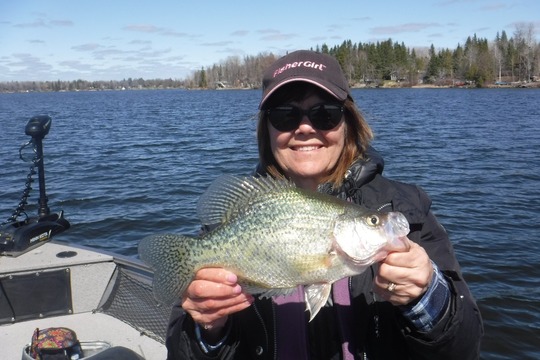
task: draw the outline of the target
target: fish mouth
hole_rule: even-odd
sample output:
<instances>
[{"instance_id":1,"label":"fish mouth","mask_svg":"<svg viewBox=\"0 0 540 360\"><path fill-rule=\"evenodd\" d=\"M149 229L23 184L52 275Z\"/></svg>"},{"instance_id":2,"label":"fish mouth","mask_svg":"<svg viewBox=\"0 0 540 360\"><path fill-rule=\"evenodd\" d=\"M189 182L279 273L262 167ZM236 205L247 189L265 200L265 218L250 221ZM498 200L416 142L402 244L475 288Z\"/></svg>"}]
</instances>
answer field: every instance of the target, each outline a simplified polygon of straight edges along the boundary
<instances>
[{"instance_id":1,"label":"fish mouth","mask_svg":"<svg viewBox=\"0 0 540 360\"><path fill-rule=\"evenodd\" d=\"M409 223L406 218L402 213L398 212L390 212L388 215L388 225L391 225L391 230L396 236L401 237L405 236L409 233L410 229L409 227Z\"/></svg>"},{"instance_id":2,"label":"fish mouth","mask_svg":"<svg viewBox=\"0 0 540 360\"><path fill-rule=\"evenodd\" d=\"M385 230L390 236L389 244L391 249L395 251L407 251L410 247L410 246L407 240L407 236L410 230L409 224L406 218L402 213L398 212L389 212L388 215L388 220L385 226Z\"/></svg>"}]
</instances>

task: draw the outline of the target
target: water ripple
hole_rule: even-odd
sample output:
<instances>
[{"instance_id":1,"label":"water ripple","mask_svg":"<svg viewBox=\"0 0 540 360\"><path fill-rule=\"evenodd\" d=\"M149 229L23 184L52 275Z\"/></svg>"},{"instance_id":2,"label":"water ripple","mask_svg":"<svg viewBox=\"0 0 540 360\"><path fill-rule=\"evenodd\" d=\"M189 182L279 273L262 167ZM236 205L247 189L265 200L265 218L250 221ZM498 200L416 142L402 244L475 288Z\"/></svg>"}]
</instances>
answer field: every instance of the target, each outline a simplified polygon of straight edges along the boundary
<instances>
[{"instance_id":1,"label":"water ripple","mask_svg":"<svg viewBox=\"0 0 540 360\"><path fill-rule=\"evenodd\" d=\"M20 199L29 165L20 161L17 152L21 144L28 141L23 129L31 116L47 113L53 117L53 125L44 142L49 205L52 211L64 210L73 227L58 239L134 256L141 237L158 232L175 232L196 236L200 227L196 214L196 200L213 179L224 173L245 175L252 172L257 162L256 117L260 91L172 91L157 91L0 94L0 162L3 166L0 175L0 221L8 218ZM537 343L540 332L540 243L537 236L540 216L540 129L539 90L477 90L375 89L353 91L353 96L373 128L376 136L374 145L386 159L386 176L422 186L432 198L434 211L450 234L465 276L478 302L485 320L486 333L481 357L495 359L540 357ZM36 214L37 183L35 183L27 213Z\"/></svg>"}]
</instances>

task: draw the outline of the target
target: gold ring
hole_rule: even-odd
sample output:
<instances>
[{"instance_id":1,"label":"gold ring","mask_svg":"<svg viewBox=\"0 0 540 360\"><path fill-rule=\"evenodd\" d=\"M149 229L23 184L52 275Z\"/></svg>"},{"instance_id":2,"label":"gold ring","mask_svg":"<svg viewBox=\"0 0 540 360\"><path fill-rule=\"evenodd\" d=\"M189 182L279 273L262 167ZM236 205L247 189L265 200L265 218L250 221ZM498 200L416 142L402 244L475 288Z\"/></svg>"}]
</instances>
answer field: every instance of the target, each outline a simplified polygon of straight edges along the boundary
<instances>
[{"instance_id":1,"label":"gold ring","mask_svg":"<svg viewBox=\"0 0 540 360\"><path fill-rule=\"evenodd\" d=\"M392 282L390 282L387 287L387 289L389 292L393 292L395 290L396 286L396 284Z\"/></svg>"}]
</instances>

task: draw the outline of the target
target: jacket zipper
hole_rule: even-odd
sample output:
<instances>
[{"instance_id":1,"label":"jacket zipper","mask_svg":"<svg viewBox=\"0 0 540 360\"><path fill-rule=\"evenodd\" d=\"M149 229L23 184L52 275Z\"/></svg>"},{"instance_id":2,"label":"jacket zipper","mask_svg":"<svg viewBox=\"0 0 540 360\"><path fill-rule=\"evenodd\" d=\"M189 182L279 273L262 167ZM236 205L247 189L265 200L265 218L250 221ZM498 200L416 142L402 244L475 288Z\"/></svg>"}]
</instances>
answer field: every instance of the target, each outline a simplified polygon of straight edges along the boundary
<instances>
[{"instance_id":1,"label":"jacket zipper","mask_svg":"<svg viewBox=\"0 0 540 360\"><path fill-rule=\"evenodd\" d=\"M275 304L272 300L271 302L272 308L272 312L273 330L274 340L273 359L276 360L277 360L277 323L275 307Z\"/></svg>"},{"instance_id":2,"label":"jacket zipper","mask_svg":"<svg viewBox=\"0 0 540 360\"><path fill-rule=\"evenodd\" d=\"M380 211L381 211L385 208L389 206L391 207L392 205L392 203L388 202L390 203L386 203L380 206L375 210Z\"/></svg>"},{"instance_id":3,"label":"jacket zipper","mask_svg":"<svg viewBox=\"0 0 540 360\"><path fill-rule=\"evenodd\" d=\"M253 307L253 308L262 326L265 336L267 346L268 344L268 349L270 349L270 346L268 334L268 330L265 325L264 321L255 303L254 302ZM271 302L272 306L272 314L274 325L274 336L276 331L275 328L276 321L275 316L274 306L273 302ZM276 355L277 342L275 337L274 343L273 356L273 360L277 360Z\"/></svg>"}]
</instances>

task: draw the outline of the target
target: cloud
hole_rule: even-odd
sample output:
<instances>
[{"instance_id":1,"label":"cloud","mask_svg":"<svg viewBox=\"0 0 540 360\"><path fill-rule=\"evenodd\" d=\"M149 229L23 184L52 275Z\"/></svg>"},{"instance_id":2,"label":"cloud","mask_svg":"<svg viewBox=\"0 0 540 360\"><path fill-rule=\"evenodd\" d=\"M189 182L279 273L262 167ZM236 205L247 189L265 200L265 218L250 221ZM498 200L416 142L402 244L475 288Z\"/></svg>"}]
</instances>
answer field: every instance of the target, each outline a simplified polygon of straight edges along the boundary
<instances>
[{"instance_id":1,"label":"cloud","mask_svg":"<svg viewBox=\"0 0 540 360\"><path fill-rule=\"evenodd\" d=\"M88 64L82 63L81 61L77 60L70 60L68 61L62 61L58 63L60 66L67 67L67 68L79 71L89 71L92 67Z\"/></svg>"},{"instance_id":2,"label":"cloud","mask_svg":"<svg viewBox=\"0 0 540 360\"><path fill-rule=\"evenodd\" d=\"M11 55L13 56L11 57L15 59L8 65L17 66L26 66L25 62L26 63L42 63L41 59L31 54L27 53L15 53Z\"/></svg>"},{"instance_id":3,"label":"cloud","mask_svg":"<svg viewBox=\"0 0 540 360\"><path fill-rule=\"evenodd\" d=\"M99 60L103 60L103 59L112 57L118 55L124 55L130 53L129 51L120 50L113 48L109 48L105 49L99 50L93 52L95 59Z\"/></svg>"},{"instance_id":4,"label":"cloud","mask_svg":"<svg viewBox=\"0 0 540 360\"><path fill-rule=\"evenodd\" d=\"M98 49L103 47L103 46L96 43L86 43L88 44L83 44L75 46L72 46L71 49L78 51L83 51L85 52L90 51L94 51Z\"/></svg>"},{"instance_id":5,"label":"cloud","mask_svg":"<svg viewBox=\"0 0 540 360\"><path fill-rule=\"evenodd\" d=\"M68 20L46 20L42 18L38 18L32 22L26 23L20 23L13 25L14 27L21 28L42 28L63 27L67 27L75 25L72 21Z\"/></svg>"},{"instance_id":6,"label":"cloud","mask_svg":"<svg viewBox=\"0 0 540 360\"><path fill-rule=\"evenodd\" d=\"M368 16L363 16L365 17L355 17L350 19L350 20L355 21L361 21L359 22L367 21L371 21L372 19L372 18Z\"/></svg>"},{"instance_id":7,"label":"cloud","mask_svg":"<svg viewBox=\"0 0 540 360\"><path fill-rule=\"evenodd\" d=\"M229 56L237 56L246 55L245 51L243 49L227 47L224 47L217 50L217 53L226 54Z\"/></svg>"},{"instance_id":8,"label":"cloud","mask_svg":"<svg viewBox=\"0 0 540 360\"><path fill-rule=\"evenodd\" d=\"M430 36L428 37L433 38L442 38L446 35L442 33L433 33L428 35Z\"/></svg>"},{"instance_id":9,"label":"cloud","mask_svg":"<svg viewBox=\"0 0 540 360\"><path fill-rule=\"evenodd\" d=\"M200 44L203 46L218 47L228 46L227 45L233 44L233 42L229 41L220 41L218 42L204 43Z\"/></svg>"},{"instance_id":10,"label":"cloud","mask_svg":"<svg viewBox=\"0 0 540 360\"><path fill-rule=\"evenodd\" d=\"M327 27L327 28L329 32L333 32L342 30L342 29L346 27L342 24L332 24Z\"/></svg>"},{"instance_id":11,"label":"cloud","mask_svg":"<svg viewBox=\"0 0 540 360\"><path fill-rule=\"evenodd\" d=\"M180 78L192 70L195 64L186 63L183 55L173 54L173 48L153 49L147 46L144 50L134 51L125 51L95 43L89 43L72 47L84 53L78 53L74 57L55 62L51 62L31 54L22 52L9 55L0 56L0 71L3 81L8 81L12 79L19 81L48 80L52 81L57 79L66 80L80 79L91 80L119 80L126 77L161 78L169 77Z\"/></svg>"},{"instance_id":12,"label":"cloud","mask_svg":"<svg viewBox=\"0 0 540 360\"><path fill-rule=\"evenodd\" d=\"M183 32L178 32L174 30L169 29L160 27L150 24L132 24L124 27L121 29L128 31L139 32L153 34L157 34L165 36L180 37L187 37L191 35Z\"/></svg>"},{"instance_id":13,"label":"cloud","mask_svg":"<svg viewBox=\"0 0 540 360\"><path fill-rule=\"evenodd\" d=\"M170 48L155 50L151 50L151 48L145 48L145 49L138 52L139 58L143 60L145 59L143 58L155 58L160 57L164 55L172 53L172 49Z\"/></svg>"},{"instance_id":14,"label":"cloud","mask_svg":"<svg viewBox=\"0 0 540 360\"><path fill-rule=\"evenodd\" d=\"M245 36L249 34L249 31L245 30L239 30L238 31L234 31L232 34L231 32L231 36L238 36L240 37Z\"/></svg>"},{"instance_id":15,"label":"cloud","mask_svg":"<svg viewBox=\"0 0 540 360\"><path fill-rule=\"evenodd\" d=\"M159 33L165 36L180 37L189 37L190 35L188 34L183 32L179 32L171 30L165 30Z\"/></svg>"},{"instance_id":16,"label":"cloud","mask_svg":"<svg viewBox=\"0 0 540 360\"><path fill-rule=\"evenodd\" d=\"M497 11L503 9L505 9L511 7L507 4L503 3L495 3L491 4L485 5L480 8L480 10L487 11Z\"/></svg>"},{"instance_id":17,"label":"cloud","mask_svg":"<svg viewBox=\"0 0 540 360\"><path fill-rule=\"evenodd\" d=\"M134 45L151 45L152 43L152 41L146 40L133 40L129 42L129 44Z\"/></svg>"},{"instance_id":18,"label":"cloud","mask_svg":"<svg viewBox=\"0 0 540 360\"><path fill-rule=\"evenodd\" d=\"M481 28L477 28L473 30L476 33L481 33L485 31L489 31L492 29L488 27L479 27Z\"/></svg>"},{"instance_id":19,"label":"cloud","mask_svg":"<svg viewBox=\"0 0 540 360\"><path fill-rule=\"evenodd\" d=\"M261 38L261 40L266 41L283 41L291 39L297 37L297 35L295 34L276 34L272 35L264 36Z\"/></svg>"},{"instance_id":20,"label":"cloud","mask_svg":"<svg viewBox=\"0 0 540 360\"><path fill-rule=\"evenodd\" d=\"M258 30L257 32L263 34L275 34L280 32L279 30L273 29L260 29L262 30Z\"/></svg>"},{"instance_id":21,"label":"cloud","mask_svg":"<svg viewBox=\"0 0 540 360\"><path fill-rule=\"evenodd\" d=\"M370 33L376 35L387 35L403 33L408 32L419 32L426 29L434 27L440 27L440 25L436 23L408 23L392 26L384 26L371 28Z\"/></svg>"},{"instance_id":22,"label":"cloud","mask_svg":"<svg viewBox=\"0 0 540 360\"><path fill-rule=\"evenodd\" d=\"M447 6L460 3L471 3L476 1L474 0L445 0L447 1L442 1L435 5L443 6Z\"/></svg>"},{"instance_id":23,"label":"cloud","mask_svg":"<svg viewBox=\"0 0 540 360\"><path fill-rule=\"evenodd\" d=\"M261 38L262 41L282 41L291 39L297 37L297 35L295 34L288 34L282 33L278 30L272 29L262 29L257 32L264 35Z\"/></svg>"},{"instance_id":24,"label":"cloud","mask_svg":"<svg viewBox=\"0 0 540 360\"><path fill-rule=\"evenodd\" d=\"M163 31L163 29L149 24L131 24L133 25L128 25L124 27L123 26L123 30L147 33L156 33L162 31Z\"/></svg>"},{"instance_id":25,"label":"cloud","mask_svg":"<svg viewBox=\"0 0 540 360\"><path fill-rule=\"evenodd\" d=\"M54 20L50 21L50 24L54 26L58 26L67 27L73 26L74 24L72 21L68 20Z\"/></svg>"},{"instance_id":26,"label":"cloud","mask_svg":"<svg viewBox=\"0 0 540 360\"><path fill-rule=\"evenodd\" d=\"M37 19L32 22L28 23L23 23L15 24L14 27L21 28L44 28L49 27L43 19Z\"/></svg>"},{"instance_id":27,"label":"cloud","mask_svg":"<svg viewBox=\"0 0 540 360\"><path fill-rule=\"evenodd\" d=\"M22 79L27 78L30 73L37 78L42 77L44 74L49 76L54 67L46 63L39 58L31 54L27 53L16 53L11 55L10 59L7 59L5 64L9 70L5 73L6 77L11 77L15 79Z\"/></svg>"}]
</instances>

